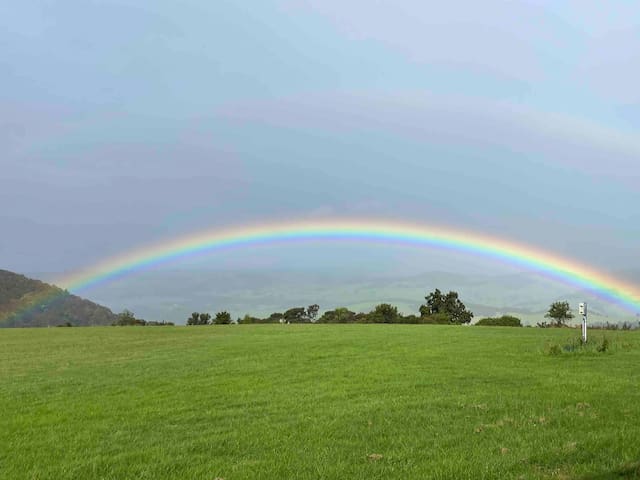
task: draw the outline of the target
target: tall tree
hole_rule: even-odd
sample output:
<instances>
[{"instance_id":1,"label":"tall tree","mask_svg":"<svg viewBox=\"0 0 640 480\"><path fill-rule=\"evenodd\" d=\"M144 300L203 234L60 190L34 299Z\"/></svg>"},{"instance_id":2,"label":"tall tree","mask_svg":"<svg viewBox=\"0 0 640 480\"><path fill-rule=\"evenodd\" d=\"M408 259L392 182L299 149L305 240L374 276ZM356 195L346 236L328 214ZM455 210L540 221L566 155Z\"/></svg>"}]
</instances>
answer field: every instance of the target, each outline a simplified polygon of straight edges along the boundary
<instances>
[{"instance_id":1,"label":"tall tree","mask_svg":"<svg viewBox=\"0 0 640 480\"><path fill-rule=\"evenodd\" d=\"M372 312L368 316L372 323L398 323L400 316L397 307L387 303L383 303L376 306Z\"/></svg>"},{"instance_id":2,"label":"tall tree","mask_svg":"<svg viewBox=\"0 0 640 480\"><path fill-rule=\"evenodd\" d=\"M555 322L555 326L561 327L566 325L566 322L574 317L570 307L569 302L565 301L558 301L552 303L548 311L545 315L545 318L552 318Z\"/></svg>"},{"instance_id":3,"label":"tall tree","mask_svg":"<svg viewBox=\"0 0 640 480\"><path fill-rule=\"evenodd\" d=\"M208 313L200 313L199 324L202 325L210 325L211 323L211 315Z\"/></svg>"},{"instance_id":4,"label":"tall tree","mask_svg":"<svg viewBox=\"0 0 640 480\"><path fill-rule=\"evenodd\" d=\"M215 315L215 322L213 322L217 325L226 324L230 324L231 322L231 316L229 312L225 311L220 311L222 312L217 312Z\"/></svg>"},{"instance_id":5,"label":"tall tree","mask_svg":"<svg viewBox=\"0 0 640 480\"><path fill-rule=\"evenodd\" d=\"M467 309L463 302L460 300L457 292L451 291L445 295L438 289L436 289L425 297L426 303L420 306L419 310L422 317L427 317L433 315L445 315L449 317L450 323L457 324L469 323L473 317L473 313Z\"/></svg>"},{"instance_id":6,"label":"tall tree","mask_svg":"<svg viewBox=\"0 0 640 480\"><path fill-rule=\"evenodd\" d=\"M316 319L319 311L319 305L315 304L308 306L306 312L306 318L311 322L315 322Z\"/></svg>"},{"instance_id":7,"label":"tall tree","mask_svg":"<svg viewBox=\"0 0 640 480\"><path fill-rule=\"evenodd\" d=\"M301 323L306 321L305 315L306 311L304 307L295 307L288 310L284 313L284 321L291 323Z\"/></svg>"},{"instance_id":8,"label":"tall tree","mask_svg":"<svg viewBox=\"0 0 640 480\"><path fill-rule=\"evenodd\" d=\"M419 309L421 316L426 316L439 313L443 313L444 303L444 297L439 289L436 288L435 291L430 293L425 297L426 303L422 305Z\"/></svg>"}]
</instances>

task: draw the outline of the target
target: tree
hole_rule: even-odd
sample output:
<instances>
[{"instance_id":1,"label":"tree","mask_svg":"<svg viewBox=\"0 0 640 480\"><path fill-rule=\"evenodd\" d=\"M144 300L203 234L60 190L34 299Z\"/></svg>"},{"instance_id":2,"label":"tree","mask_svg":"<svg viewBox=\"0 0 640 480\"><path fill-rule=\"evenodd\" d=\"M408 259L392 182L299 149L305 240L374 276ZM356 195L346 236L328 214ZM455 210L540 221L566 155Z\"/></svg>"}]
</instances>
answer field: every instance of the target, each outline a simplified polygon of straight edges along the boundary
<instances>
[{"instance_id":1,"label":"tree","mask_svg":"<svg viewBox=\"0 0 640 480\"><path fill-rule=\"evenodd\" d=\"M574 317L570 307L569 302L565 301L558 301L552 303L548 311L545 315L545 318L550 318L555 320L555 326L560 327L566 325L566 322Z\"/></svg>"},{"instance_id":2,"label":"tree","mask_svg":"<svg viewBox=\"0 0 640 480\"><path fill-rule=\"evenodd\" d=\"M376 306L374 310L369 314L370 322L373 323L398 323L400 316L397 307L387 303L383 303Z\"/></svg>"},{"instance_id":3,"label":"tree","mask_svg":"<svg viewBox=\"0 0 640 480\"><path fill-rule=\"evenodd\" d=\"M333 310L326 311L318 320L318 323L350 323L354 322L355 312L351 311L344 307L340 307Z\"/></svg>"},{"instance_id":4,"label":"tree","mask_svg":"<svg viewBox=\"0 0 640 480\"><path fill-rule=\"evenodd\" d=\"M425 297L426 303L422 305L419 310L422 317L427 317L433 315L446 315L450 318L450 323L457 324L469 323L473 317L473 313L467 310L463 302L460 301L458 293L454 291L450 291L445 295L438 289Z\"/></svg>"},{"instance_id":5,"label":"tree","mask_svg":"<svg viewBox=\"0 0 640 480\"><path fill-rule=\"evenodd\" d=\"M187 321L187 325L207 325L211 324L211 315L207 313L193 312Z\"/></svg>"},{"instance_id":6,"label":"tree","mask_svg":"<svg viewBox=\"0 0 640 480\"><path fill-rule=\"evenodd\" d=\"M261 319L257 317L252 316L248 314L244 314L246 315L242 318L238 318L238 324L249 324L264 323L264 320Z\"/></svg>"},{"instance_id":7,"label":"tree","mask_svg":"<svg viewBox=\"0 0 640 480\"><path fill-rule=\"evenodd\" d=\"M118 315L118 319L111 325L118 326L122 326L139 325L143 326L147 323L141 319L136 319L134 313L126 309Z\"/></svg>"},{"instance_id":8,"label":"tree","mask_svg":"<svg viewBox=\"0 0 640 480\"><path fill-rule=\"evenodd\" d=\"M220 311L222 312L217 312L215 315L215 322L213 322L217 325L226 324L230 324L231 322L231 316L229 312L225 311Z\"/></svg>"},{"instance_id":9,"label":"tree","mask_svg":"<svg viewBox=\"0 0 640 480\"><path fill-rule=\"evenodd\" d=\"M285 312L283 317L286 322L291 323L301 323L306 321L305 315L306 311L304 307L295 307L290 309Z\"/></svg>"},{"instance_id":10,"label":"tree","mask_svg":"<svg viewBox=\"0 0 640 480\"><path fill-rule=\"evenodd\" d=\"M440 290L438 288L433 292L428 294L425 298L426 304L421 305L419 309L421 316L426 316L439 313L443 313L444 298Z\"/></svg>"},{"instance_id":11,"label":"tree","mask_svg":"<svg viewBox=\"0 0 640 480\"><path fill-rule=\"evenodd\" d=\"M187 325L199 325L200 314L197 312L193 312L189 318L187 320Z\"/></svg>"},{"instance_id":12,"label":"tree","mask_svg":"<svg viewBox=\"0 0 640 480\"><path fill-rule=\"evenodd\" d=\"M282 319L283 321L284 316L283 313L279 312L274 312L266 319L265 319L263 323L280 323Z\"/></svg>"},{"instance_id":13,"label":"tree","mask_svg":"<svg viewBox=\"0 0 640 480\"><path fill-rule=\"evenodd\" d=\"M308 306L306 312L306 318L311 322L315 322L316 319L319 311L319 305L315 304Z\"/></svg>"}]
</instances>

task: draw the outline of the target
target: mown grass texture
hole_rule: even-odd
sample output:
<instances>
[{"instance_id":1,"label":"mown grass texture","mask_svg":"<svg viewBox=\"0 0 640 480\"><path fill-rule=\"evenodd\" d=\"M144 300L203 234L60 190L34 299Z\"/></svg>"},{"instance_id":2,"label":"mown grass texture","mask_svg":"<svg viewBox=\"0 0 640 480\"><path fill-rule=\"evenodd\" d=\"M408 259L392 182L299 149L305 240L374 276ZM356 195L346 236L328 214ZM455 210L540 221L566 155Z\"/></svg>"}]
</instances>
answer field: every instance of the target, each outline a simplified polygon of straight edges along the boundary
<instances>
[{"instance_id":1,"label":"mown grass texture","mask_svg":"<svg viewBox=\"0 0 640 480\"><path fill-rule=\"evenodd\" d=\"M550 356L549 344L568 345L580 332L556 329L406 325L233 325L206 327L132 327L20 329L0 330L0 479L305 479L624 478L640 477L640 332L606 332L611 348L599 353L596 348ZM603 333L595 332L591 340L596 343Z\"/></svg>"}]
</instances>

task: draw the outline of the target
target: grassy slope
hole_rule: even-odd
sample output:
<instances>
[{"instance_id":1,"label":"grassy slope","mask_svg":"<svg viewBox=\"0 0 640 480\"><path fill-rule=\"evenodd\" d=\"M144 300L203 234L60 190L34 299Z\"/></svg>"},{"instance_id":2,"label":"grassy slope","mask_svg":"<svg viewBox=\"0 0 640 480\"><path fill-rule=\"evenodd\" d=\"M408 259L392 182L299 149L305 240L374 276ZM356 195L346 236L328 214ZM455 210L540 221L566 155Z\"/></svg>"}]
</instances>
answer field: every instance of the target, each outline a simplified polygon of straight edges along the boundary
<instances>
[{"instance_id":1,"label":"grassy slope","mask_svg":"<svg viewBox=\"0 0 640 480\"><path fill-rule=\"evenodd\" d=\"M564 330L388 325L171 327L0 330L0 479L184 479L363 478L605 478L622 469L630 475L638 466L640 433L640 332L608 333L609 338L635 346L608 354L547 356L540 353L546 341L578 334ZM368 454L384 455L379 461L368 460Z\"/></svg>"}]
</instances>

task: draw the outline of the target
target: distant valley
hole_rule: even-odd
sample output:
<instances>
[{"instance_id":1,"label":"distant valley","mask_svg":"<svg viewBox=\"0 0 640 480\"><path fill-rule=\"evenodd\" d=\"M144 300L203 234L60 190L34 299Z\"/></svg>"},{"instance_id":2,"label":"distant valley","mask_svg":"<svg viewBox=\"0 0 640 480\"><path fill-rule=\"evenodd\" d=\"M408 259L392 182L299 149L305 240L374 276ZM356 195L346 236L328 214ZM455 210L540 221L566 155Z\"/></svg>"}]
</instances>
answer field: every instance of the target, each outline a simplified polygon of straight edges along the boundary
<instances>
[{"instance_id":1,"label":"distant valley","mask_svg":"<svg viewBox=\"0 0 640 480\"><path fill-rule=\"evenodd\" d=\"M387 276L365 272L361 274L324 271L308 272L297 270L229 270L185 269L181 270L156 270L143 272L97 286L80 293L116 312L129 308L140 318L159 321L163 320L183 324L192 311L229 311L234 319L247 314L263 316L295 306L304 306L315 303L319 304L322 311L343 306L355 311L368 311L381 302L391 303L404 313L416 313L427 292L436 288L446 291L456 290L467 307L475 313L475 318L500 314L516 314L527 324L534 324L544 320L544 314L552 301L567 300L574 308L581 300L589 303L591 321L627 321L637 322L638 316L602 300L591 294L535 274L527 273L490 275L432 272L408 276ZM628 272L624 275L632 281L637 272ZM52 279L53 275L33 274L41 278Z\"/></svg>"}]
</instances>

